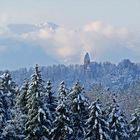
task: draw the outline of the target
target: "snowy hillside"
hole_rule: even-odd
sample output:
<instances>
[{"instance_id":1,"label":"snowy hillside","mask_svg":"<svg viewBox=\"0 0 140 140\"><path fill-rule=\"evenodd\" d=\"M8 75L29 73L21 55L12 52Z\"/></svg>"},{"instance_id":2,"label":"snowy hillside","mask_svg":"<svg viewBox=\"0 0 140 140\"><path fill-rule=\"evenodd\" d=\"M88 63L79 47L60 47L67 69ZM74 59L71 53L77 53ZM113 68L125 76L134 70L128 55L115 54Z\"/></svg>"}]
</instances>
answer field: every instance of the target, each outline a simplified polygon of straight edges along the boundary
<instances>
[{"instance_id":1,"label":"snowy hillside","mask_svg":"<svg viewBox=\"0 0 140 140\"><path fill-rule=\"evenodd\" d=\"M43 66L42 65L41 70L43 77L44 81L51 80L54 84L54 86L58 84L60 81L64 80L68 86L72 86L75 82L76 80L80 80L83 85L89 90L92 89L93 86L98 83L102 84L104 87L109 88L113 91L121 92L121 90L125 90L129 88L130 85L134 85L136 83L140 80L140 66L135 63L133 63L129 60L124 60L122 61L116 65L109 62L102 63L92 62L91 61L89 69L85 71L84 69L84 65L68 65L70 66L63 65ZM29 77L33 72L33 68L28 69L24 68L21 69L13 71L11 71L12 76L15 82L20 85L23 83L24 79L28 79ZM1 73L3 73L2 70Z\"/></svg>"},{"instance_id":2,"label":"snowy hillside","mask_svg":"<svg viewBox=\"0 0 140 140\"><path fill-rule=\"evenodd\" d=\"M85 97L84 88L77 79L71 88L67 87L64 81L61 81L58 86L57 90L53 91L53 84L49 79L45 84L43 79L45 78L42 74L37 64L36 67L29 72L33 71L31 76L27 75L30 73L24 69L15 72L15 74L21 71L20 76L23 75L29 78L22 84L21 88L17 85L16 85L8 71L4 72L0 77L0 139L3 140L69 140L130 140L139 139L139 110L138 105L136 111L133 110L133 113L129 122L125 115L127 114L122 109L121 104L117 97L117 94L110 94L102 90L102 94L98 93L94 100L92 101ZM130 62L125 60L115 67L122 67L124 72L131 73L134 66ZM80 70L79 67L82 69L82 65L81 67L77 65L73 68L71 65L72 70L67 69L67 72L75 72L76 69L79 75ZM106 98L107 102L101 102L102 100L101 95L106 94ZM61 70L63 66L56 67L54 66L55 69L59 70L60 74L64 74ZM15 78L19 78L19 75L15 75ZM109 66L104 70L108 71ZM93 92L94 96L96 94ZM69 67L65 67L65 69ZM43 73L43 66L42 71Z\"/></svg>"}]
</instances>

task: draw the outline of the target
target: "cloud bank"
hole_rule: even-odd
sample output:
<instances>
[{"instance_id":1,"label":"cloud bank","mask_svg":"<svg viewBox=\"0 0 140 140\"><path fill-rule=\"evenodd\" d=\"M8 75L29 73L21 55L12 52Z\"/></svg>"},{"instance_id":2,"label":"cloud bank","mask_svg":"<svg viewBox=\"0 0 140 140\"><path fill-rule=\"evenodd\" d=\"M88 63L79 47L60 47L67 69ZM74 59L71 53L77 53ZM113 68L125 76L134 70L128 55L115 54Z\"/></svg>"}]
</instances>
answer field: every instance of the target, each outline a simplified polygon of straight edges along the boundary
<instances>
[{"instance_id":1,"label":"cloud bank","mask_svg":"<svg viewBox=\"0 0 140 140\"><path fill-rule=\"evenodd\" d=\"M140 43L139 39L140 35L136 32L132 32L127 29L124 27L121 28L115 27L109 24L104 23L100 21L94 21L90 23L89 23L82 27L76 30L72 30L59 26L54 28L54 23L52 27L51 24L47 24L37 25L33 25L33 26L32 30L28 31L27 30L27 24L26 26L26 30L15 32L14 31L9 29L5 30L0 29L0 38L2 38L3 34L4 34L5 38L7 33L8 38L11 38L15 40L19 40L23 43L30 44L38 46L38 49L42 49L48 55L52 58L56 60L59 60L59 63L63 63L67 64L72 63L79 63L83 62L83 55L87 52L89 52L92 57L93 60L98 61L110 61L117 62L121 60L121 59L128 58L137 61L140 59L139 52L140 54ZM0 54L4 51L6 51L3 46L5 45L1 44L0 45L2 46L0 50ZM25 24L21 26L24 28ZM31 24L29 27L30 27L31 30ZM30 46L29 44L28 47Z\"/></svg>"}]
</instances>

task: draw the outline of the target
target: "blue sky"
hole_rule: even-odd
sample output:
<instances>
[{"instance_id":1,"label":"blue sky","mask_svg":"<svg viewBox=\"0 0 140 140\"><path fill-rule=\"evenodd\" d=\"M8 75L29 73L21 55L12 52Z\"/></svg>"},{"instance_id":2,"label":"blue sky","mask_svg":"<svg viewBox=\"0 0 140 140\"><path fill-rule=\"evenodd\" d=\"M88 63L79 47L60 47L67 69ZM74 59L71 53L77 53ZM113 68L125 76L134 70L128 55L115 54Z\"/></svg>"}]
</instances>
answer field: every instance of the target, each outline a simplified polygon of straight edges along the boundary
<instances>
[{"instance_id":1,"label":"blue sky","mask_svg":"<svg viewBox=\"0 0 140 140\"><path fill-rule=\"evenodd\" d=\"M111 0L54 0L0 0L0 65L0 69L14 69L27 66L28 67L33 65L36 63L40 63L40 65L46 65L62 63L66 64L73 63L82 63L82 57L85 51L89 51L93 60L100 61L105 61L118 62L122 59L127 58L131 59L132 61L139 62L140 58L139 54L140 46L139 40L140 34L140 0L119 0L115 1ZM21 34L16 34L18 33L12 31L8 28L8 24L38 24L45 22L52 22L59 25L59 28L53 33L45 27L33 32L29 32ZM24 50L26 57L22 54ZM30 51L34 53L31 56ZM10 42L7 44L4 42ZM30 61L26 61L27 58Z\"/></svg>"}]
</instances>

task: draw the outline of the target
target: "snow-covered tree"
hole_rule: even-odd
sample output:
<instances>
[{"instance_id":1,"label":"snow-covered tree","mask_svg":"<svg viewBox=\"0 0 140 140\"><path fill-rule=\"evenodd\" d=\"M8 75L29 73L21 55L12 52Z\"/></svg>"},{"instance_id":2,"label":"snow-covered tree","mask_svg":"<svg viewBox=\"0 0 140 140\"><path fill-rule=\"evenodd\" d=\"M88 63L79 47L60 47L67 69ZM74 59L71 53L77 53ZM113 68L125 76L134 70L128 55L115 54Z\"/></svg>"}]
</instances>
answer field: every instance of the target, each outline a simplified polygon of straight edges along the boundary
<instances>
[{"instance_id":1,"label":"snow-covered tree","mask_svg":"<svg viewBox=\"0 0 140 140\"><path fill-rule=\"evenodd\" d=\"M12 108L15 104L15 100L17 92L17 90L18 90L16 85L14 81L12 80L11 75L7 70L3 75L0 76L0 90L3 95L3 100L5 100L4 103L5 103L5 107L8 106L11 110Z\"/></svg>"},{"instance_id":2,"label":"snow-covered tree","mask_svg":"<svg viewBox=\"0 0 140 140\"><path fill-rule=\"evenodd\" d=\"M3 129L5 125L6 120L5 115L6 115L6 111L4 107L3 98L3 94L0 90L0 138L2 138L2 135Z\"/></svg>"},{"instance_id":3,"label":"snow-covered tree","mask_svg":"<svg viewBox=\"0 0 140 140\"><path fill-rule=\"evenodd\" d=\"M4 93L9 93L9 95L11 91L11 93L15 93L16 85L14 81L12 80L11 75L9 71L7 71L2 75L0 77L1 81L0 79L0 89L2 89Z\"/></svg>"},{"instance_id":4,"label":"snow-covered tree","mask_svg":"<svg viewBox=\"0 0 140 140\"><path fill-rule=\"evenodd\" d=\"M43 81L41 77L40 71L39 70L38 65L36 65L34 74L32 76L31 84L30 84L28 92L28 97L27 104L28 112L26 126L26 135L25 140L40 140L49 139L49 135L50 129L49 131L50 122L47 115L45 114L47 113L44 108L42 98L43 93L45 90L44 91Z\"/></svg>"},{"instance_id":5,"label":"snow-covered tree","mask_svg":"<svg viewBox=\"0 0 140 140\"><path fill-rule=\"evenodd\" d=\"M26 96L28 88L28 82L24 83L21 89L19 94L17 94L16 99L16 103L13 109L12 116L6 123L6 125L3 131L3 139L10 140L23 140L23 139L25 136L25 124L27 117L27 113L28 111L26 107L27 101Z\"/></svg>"},{"instance_id":6,"label":"snow-covered tree","mask_svg":"<svg viewBox=\"0 0 140 140\"><path fill-rule=\"evenodd\" d=\"M58 91L58 104L56 108L56 116L54 122L54 127L51 132L52 140L64 140L68 139L73 131L72 130L70 127L70 114L68 110L68 108L66 102L66 96L67 94L65 85L64 80L62 83L61 81L60 87Z\"/></svg>"},{"instance_id":7,"label":"snow-covered tree","mask_svg":"<svg viewBox=\"0 0 140 140\"><path fill-rule=\"evenodd\" d=\"M45 97L47 101L44 102L47 102L47 107L50 111L52 118L54 121L55 115L55 110L57 105L57 101L55 95L54 97L54 92L52 92L52 84L50 80L47 82L47 83L45 95L47 95Z\"/></svg>"},{"instance_id":8,"label":"snow-covered tree","mask_svg":"<svg viewBox=\"0 0 140 140\"><path fill-rule=\"evenodd\" d=\"M8 71L6 72L2 75L0 77L0 135L1 133L0 138L3 138L3 131L6 126L7 121L11 119L13 112L14 111L13 108L15 104L15 97L17 93L16 85L15 84L12 80L10 73Z\"/></svg>"},{"instance_id":9,"label":"snow-covered tree","mask_svg":"<svg viewBox=\"0 0 140 140\"><path fill-rule=\"evenodd\" d=\"M72 90L69 94L68 97L70 101L69 102L70 109L71 113L71 126L73 130L72 136L71 139L76 139L74 140L82 139L84 138L85 128L85 122L87 118L88 114L88 103L87 101L81 93L82 93L83 89L80 84L79 81L75 84L75 85Z\"/></svg>"},{"instance_id":10,"label":"snow-covered tree","mask_svg":"<svg viewBox=\"0 0 140 140\"><path fill-rule=\"evenodd\" d=\"M59 103L56 109L56 118L54 122L54 127L51 132L52 140L64 140L69 139L69 138L71 135L73 131L71 127L70 126L70 122L69 113L67 109L66 104L63 100L60 104Z\"/></svg>"},{"instance_id":11,"label":"snow-covered tree","mask_svg":"<svg viewBox=\"0 0 140 140\"><path fill-rule=\"evenodd\" d=\"M3 131L3 139L6 140L23 140L24 136L25 138L24 132L25 134L25 127L26 115L22 114L22 113L19 108L16 108L15 111L13 118L12 117L10 121L9 119L6 123L6 125Z\"/></svg>"},{"instance_id":12,"label":"snow-covered tree","mask_svg":"<svg viewBox=\"0 0 140 140\"><path fill-rule=\"evenodd\" d=\"M2 138L1 140L3 140L3 139L6 140L12 140L16 139L16 132L14 122L12 120L8 120L6 123L6 125L4 129L2 134Z\"/></svg>"},{"instance_id":13,"label":"snow-covered tree","mask_svg":"<svg viewBox=\"0 0 140 140\"><path fill-rule=\"evenodd\" d=\"M29 87L29 82L27 81L26 80L20 90L20 93L17 99L17 104L18 104L20 108L23 113L23 114L27 114L28 112L27 105L26 107L27 103L27 94Z\"/></svg>"},{"instance_id":14,"label":"snow-covered tree","mask_svg":"<svg viewBox=\"0 0 140 140\"><path fill-rule=\"evenodd\" d=\"M111 134L111 139L116 140L128 140L129 138L129 129L128 124L124 115L120 109L118 104L116 102L114 98L114 105L110 106L110 111L108 117L109 126Z\"/></svg>"},{"instance_id":15,"label":"snow-covered tree","mask_svg":"<svg viewBox=\"0 0 140 140\"><path fill-rule=\"evenodd\" d=\"M89 117L86 122L86 130L85 139L90 140L110 140L109 131L109 126L107 120L106 122L104 115L103 117L103 113L101 109L101 105L98 99L96 101L92 103L89 107L90 113L89 112Z\"/></svg>"},{"instance_id":16,"label":"snow-covered tree","mask_svg":"<svg viewBox=\"0 0 140 140\"><path fill-rule=\"evenodd\" d=\"M140 104L139 102L137 109L135 109L135 111L132 115L132 117L130 121L130 133L131 139L136 140L140 139Z\"/></svg>"},{"instance_id":17,"label":"snow-covered tree","mask_svg":"<svg viewBox=\"0 0 140 140\"><path fill-rule=\"evenodd\" d=\"M61 101L65 101L66 100L67 92L66 86L64 81L63 80L60 84L60 86L58 92L58 99L61 103Z\"/></svg>"}]
</instances>

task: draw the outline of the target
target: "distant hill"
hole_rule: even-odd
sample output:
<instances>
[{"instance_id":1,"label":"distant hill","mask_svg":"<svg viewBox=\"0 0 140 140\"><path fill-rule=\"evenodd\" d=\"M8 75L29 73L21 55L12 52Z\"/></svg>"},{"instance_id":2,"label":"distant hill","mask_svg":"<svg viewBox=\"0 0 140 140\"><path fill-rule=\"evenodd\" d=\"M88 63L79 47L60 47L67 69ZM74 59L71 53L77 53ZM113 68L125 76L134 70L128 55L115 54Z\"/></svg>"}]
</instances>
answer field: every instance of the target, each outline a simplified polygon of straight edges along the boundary
<instances>
[{"instance_id":1,"label":"distant hill","mask_svg":"<svg viewBox=\"0 0 140 140\"><path fill-rule=\"evenodd\" d=\"M130 60L126 59L116 65L109 62L99 63L95 62L91 62L87 70L86 68L85 70L84 65L71 65L67 66L63 65L41 66L41 70L44 81L50 80L54 83L54 87L56 87L59 82L63 80L67 83L68 86L72 86L75 82L76 80L80 80L86 89L90 90L95 84L99 83L103 86L107 88L109 88L113 91L117 91L118 92L129 88L129 86L134 84L139 81L140 81L140 65L135 63L132 63ZM20 68L22 69L11 71L12 76L16 83L20 85L23 83L24 79L29 79L30 76L33 72L33 68L28 69L24 68ZM3 73L3 71L0 72Z\"/></svg>"}]
</instances>

